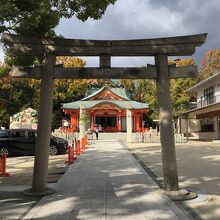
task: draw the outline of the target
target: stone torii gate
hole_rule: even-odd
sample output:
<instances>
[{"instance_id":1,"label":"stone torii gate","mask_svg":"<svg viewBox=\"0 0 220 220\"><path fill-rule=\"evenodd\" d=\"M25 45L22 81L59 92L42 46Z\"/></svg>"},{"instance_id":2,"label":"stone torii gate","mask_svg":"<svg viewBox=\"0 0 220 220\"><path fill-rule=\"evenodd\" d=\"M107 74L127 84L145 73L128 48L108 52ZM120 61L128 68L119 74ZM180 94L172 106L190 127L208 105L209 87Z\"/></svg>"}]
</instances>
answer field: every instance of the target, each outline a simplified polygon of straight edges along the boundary
<instances>
[{"instance_id":1,"label":"stone torii gate","mask_svg":"<svg viewBox=\"0 0 220 220\"><path fill-rule=\"evenodd\" d=\"M172 110L170 91L170 84L169 80L172 78L188 78L195 77L197 73L197 66L182 67L168 66L168 56L185 56L192 55L195 51L196 46L201 46L206 40L207 34L203 34L184 36L153 39L131 40L84 40L64 39L58 38L50 39L32 38L8 34L3 34L3 42L10 47L11 55L45 56L45 63L43 66L33 67L14 67L11 72L11 76L23 78L33 78L41 80L40 103L38 121L38 134L36 146L32 188L26 191L27 194L34 195L44 195L53 193L52 189L47 188L48 162L48 147L50 139L53 98L53 79L155 79L157 86L157 93L160 118L161 140L163 169L164 185L164 189L166 194L175 199L186 197L189 193L184 190L179 190L178 175L177 169L174 136ZM100 56L100 67L96 68L66 68L55 65L56 56ZM111 68L111 56L155 56L155 66L151 65L147 67L135 68Z\"/></svg>"}]
</instances>

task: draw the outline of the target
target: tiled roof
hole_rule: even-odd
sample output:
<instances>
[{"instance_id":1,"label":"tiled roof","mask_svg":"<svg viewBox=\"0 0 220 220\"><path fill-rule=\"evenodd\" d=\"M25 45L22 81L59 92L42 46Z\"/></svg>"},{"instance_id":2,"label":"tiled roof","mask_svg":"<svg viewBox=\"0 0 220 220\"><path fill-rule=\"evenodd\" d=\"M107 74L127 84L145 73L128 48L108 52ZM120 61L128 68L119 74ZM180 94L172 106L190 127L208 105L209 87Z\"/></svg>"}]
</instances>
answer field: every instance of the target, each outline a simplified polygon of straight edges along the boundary
<instances>
[{"instance_id":1,"label":"tiled roof","mask_svg":"<svg viewBox=\"0 0 220 220\"><path fill-rule=\"evenodd\" d=\"M118 88L106 87L102 87L102 88L98 90L91 94L89 93L90 94L82 99L81 100L81 101L88 100L93 97L100 93L101 92L106 89L107 91L107 89L116 95L126 100L130 100L126 93L126 90L123 88Z\"/></svg>"},{"instance_id":2,"label":"tiled roof","mask_svg":"<svg viewBox=\"0 0 220 220\"><path fill-rule=\"evenodd\" d=\"M132 100L127 96L126 91L124 88L119 88L105 87L101 87L103 88L99 89L93 93L88 93L88 95L82 99L78 101L67 103L63 103L62 105L62 109L75 109L75 110L80 108L80 105L82 105L87 109L92 108L98 105L107 104L115 105L117 107L121 109L125 109L129 108L134 109L145 109L149 108L149 105L147 103L143 103L137 102ZM116 95L123 99L124 100L117 100L115 99L107 100L101 99L103 100L91 100L91 98L95 96L101 92L105 90L105 89L110 91Z\"/></svg>"},{"instance_id":3,"label":"tiled roof","mask_svg":"<svg viewBox=\"0 0 220 220\"><path fill-rule=\"evenodd\" d=\"M62 109L79 109L80 107L80 105L82 105L87 109L95 107L96 105L105 104L111 104L116 106L122 109L126 109L129 105L129 108L134 109L144 109L149 108L149 105L146 103L142 103L130 100L124 101L123 99L122 101L118 100L95 100L85 101L82 100L78 101L69 103L65 103L62 105Z\"/></svg>"}]
</instances>

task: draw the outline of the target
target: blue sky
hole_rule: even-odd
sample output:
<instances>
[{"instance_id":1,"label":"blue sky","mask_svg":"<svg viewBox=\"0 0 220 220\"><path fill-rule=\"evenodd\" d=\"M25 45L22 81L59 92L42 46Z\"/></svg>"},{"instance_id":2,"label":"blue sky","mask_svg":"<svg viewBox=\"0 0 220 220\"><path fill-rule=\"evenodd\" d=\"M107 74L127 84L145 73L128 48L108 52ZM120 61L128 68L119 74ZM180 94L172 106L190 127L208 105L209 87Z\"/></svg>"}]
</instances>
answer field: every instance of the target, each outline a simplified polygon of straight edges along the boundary
<instances>
[{"instance_id":1,"label":"blue sky","mask_svg":"<svg viewBox=\"0 0 220 220\"><path fill-rule=\"evenodd\" d=\"M59 26L56 29L56 33L62 35L67 38L84 39L142 39L195 34L208 32L207 42L201 47L197 49L193 57L198 65L208 49L219 49L220 41L219 20L220 22L220 4L219 0L187 0L189 1L181 0L118 0L115 4L108 7L102 19L98 20L94 20L90 19L85 22L81 22L74 17L70 19L61 19ZM154 62L153 57L132 57L128 58L112 58L112 66L142 66ZM98 58L86 58L87 66L98 66ZM3 61L3 53L1 47L0 56L0 60Z\"/></svg>"}]
</instances>

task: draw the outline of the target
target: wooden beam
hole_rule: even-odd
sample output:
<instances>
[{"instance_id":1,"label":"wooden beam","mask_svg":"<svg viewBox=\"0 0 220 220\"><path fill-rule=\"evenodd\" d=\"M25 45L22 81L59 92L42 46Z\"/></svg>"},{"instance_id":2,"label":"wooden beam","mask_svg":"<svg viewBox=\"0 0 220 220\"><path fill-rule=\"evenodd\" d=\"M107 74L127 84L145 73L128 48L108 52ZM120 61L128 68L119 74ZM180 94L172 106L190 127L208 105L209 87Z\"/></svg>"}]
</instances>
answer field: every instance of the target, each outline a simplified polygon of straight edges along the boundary
<instances>
[{"instance_id":1,"label":"wooden beam","mask_svg":"<svg viewBox=\"0 0 220 220\"><path fill-rule=\"evenodd\" d=\"M57 65L54 69L54 78L57 79L156 79L157 77L156 67L155 66L136 68L92 68L94 67L88 68L64 68ZM32 78L41 79L42 67L13 67L10 73L11 76L19 78ZM169 78L195 78L198 72L197 66L179 67L169 66Z\"/></svg>"},{"instance_id":2,"label":"wooden beam","mask_svg":"<svg viewBox=\"0 0 220 220\"><path fill-rule=\"evenodd\" d=\"M64 39L60 38L48 39L34 38L25 37L14 35L4 34L2 39L4 43L10 46L13 54L18 55L22 54L27 55L41 55L48 51L60 56L99 56L104 54L112 56L152 56L159 53L165 53L170 56L183 55L193 55L196 46L199 46L205 42L207 34L192 35L186 36L174 37L151 39L129 40L117 40L113 41L109 40L88 40Z\"/></svg>"}]
</instances>

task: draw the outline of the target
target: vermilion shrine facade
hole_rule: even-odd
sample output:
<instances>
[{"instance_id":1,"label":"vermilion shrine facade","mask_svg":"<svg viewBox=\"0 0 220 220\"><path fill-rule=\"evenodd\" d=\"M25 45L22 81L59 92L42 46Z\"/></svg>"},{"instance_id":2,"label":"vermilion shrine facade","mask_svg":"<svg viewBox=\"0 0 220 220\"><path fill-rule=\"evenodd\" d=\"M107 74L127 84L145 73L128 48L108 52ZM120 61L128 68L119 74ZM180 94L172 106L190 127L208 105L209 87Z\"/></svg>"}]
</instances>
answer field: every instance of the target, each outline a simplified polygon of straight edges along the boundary
<instances>
[{"instance_id":1,"label":"vermilion shrine facade","mask_svg":"<svg viewBox=\"0 0 220 220\"><path fill-rule=\"evenodd\" d=\"M138 102L131 100L125 89L120 87L121 88L106 87L98 88L93 88L88 90L84 98L78 101L63 104L62 108L65 113L70 116L70 129L74 131L79 131L80 106L84 107L89 119L85 121L88 129L89 128L93 131L95 127L99 127L100 132L118 132L127 131L126 113L126 109L130 108L132 115L132 131L141 131L144 125L143 122L143 114L149 112L149 104L145 103Z\"/></svg>"}]
</instances>

